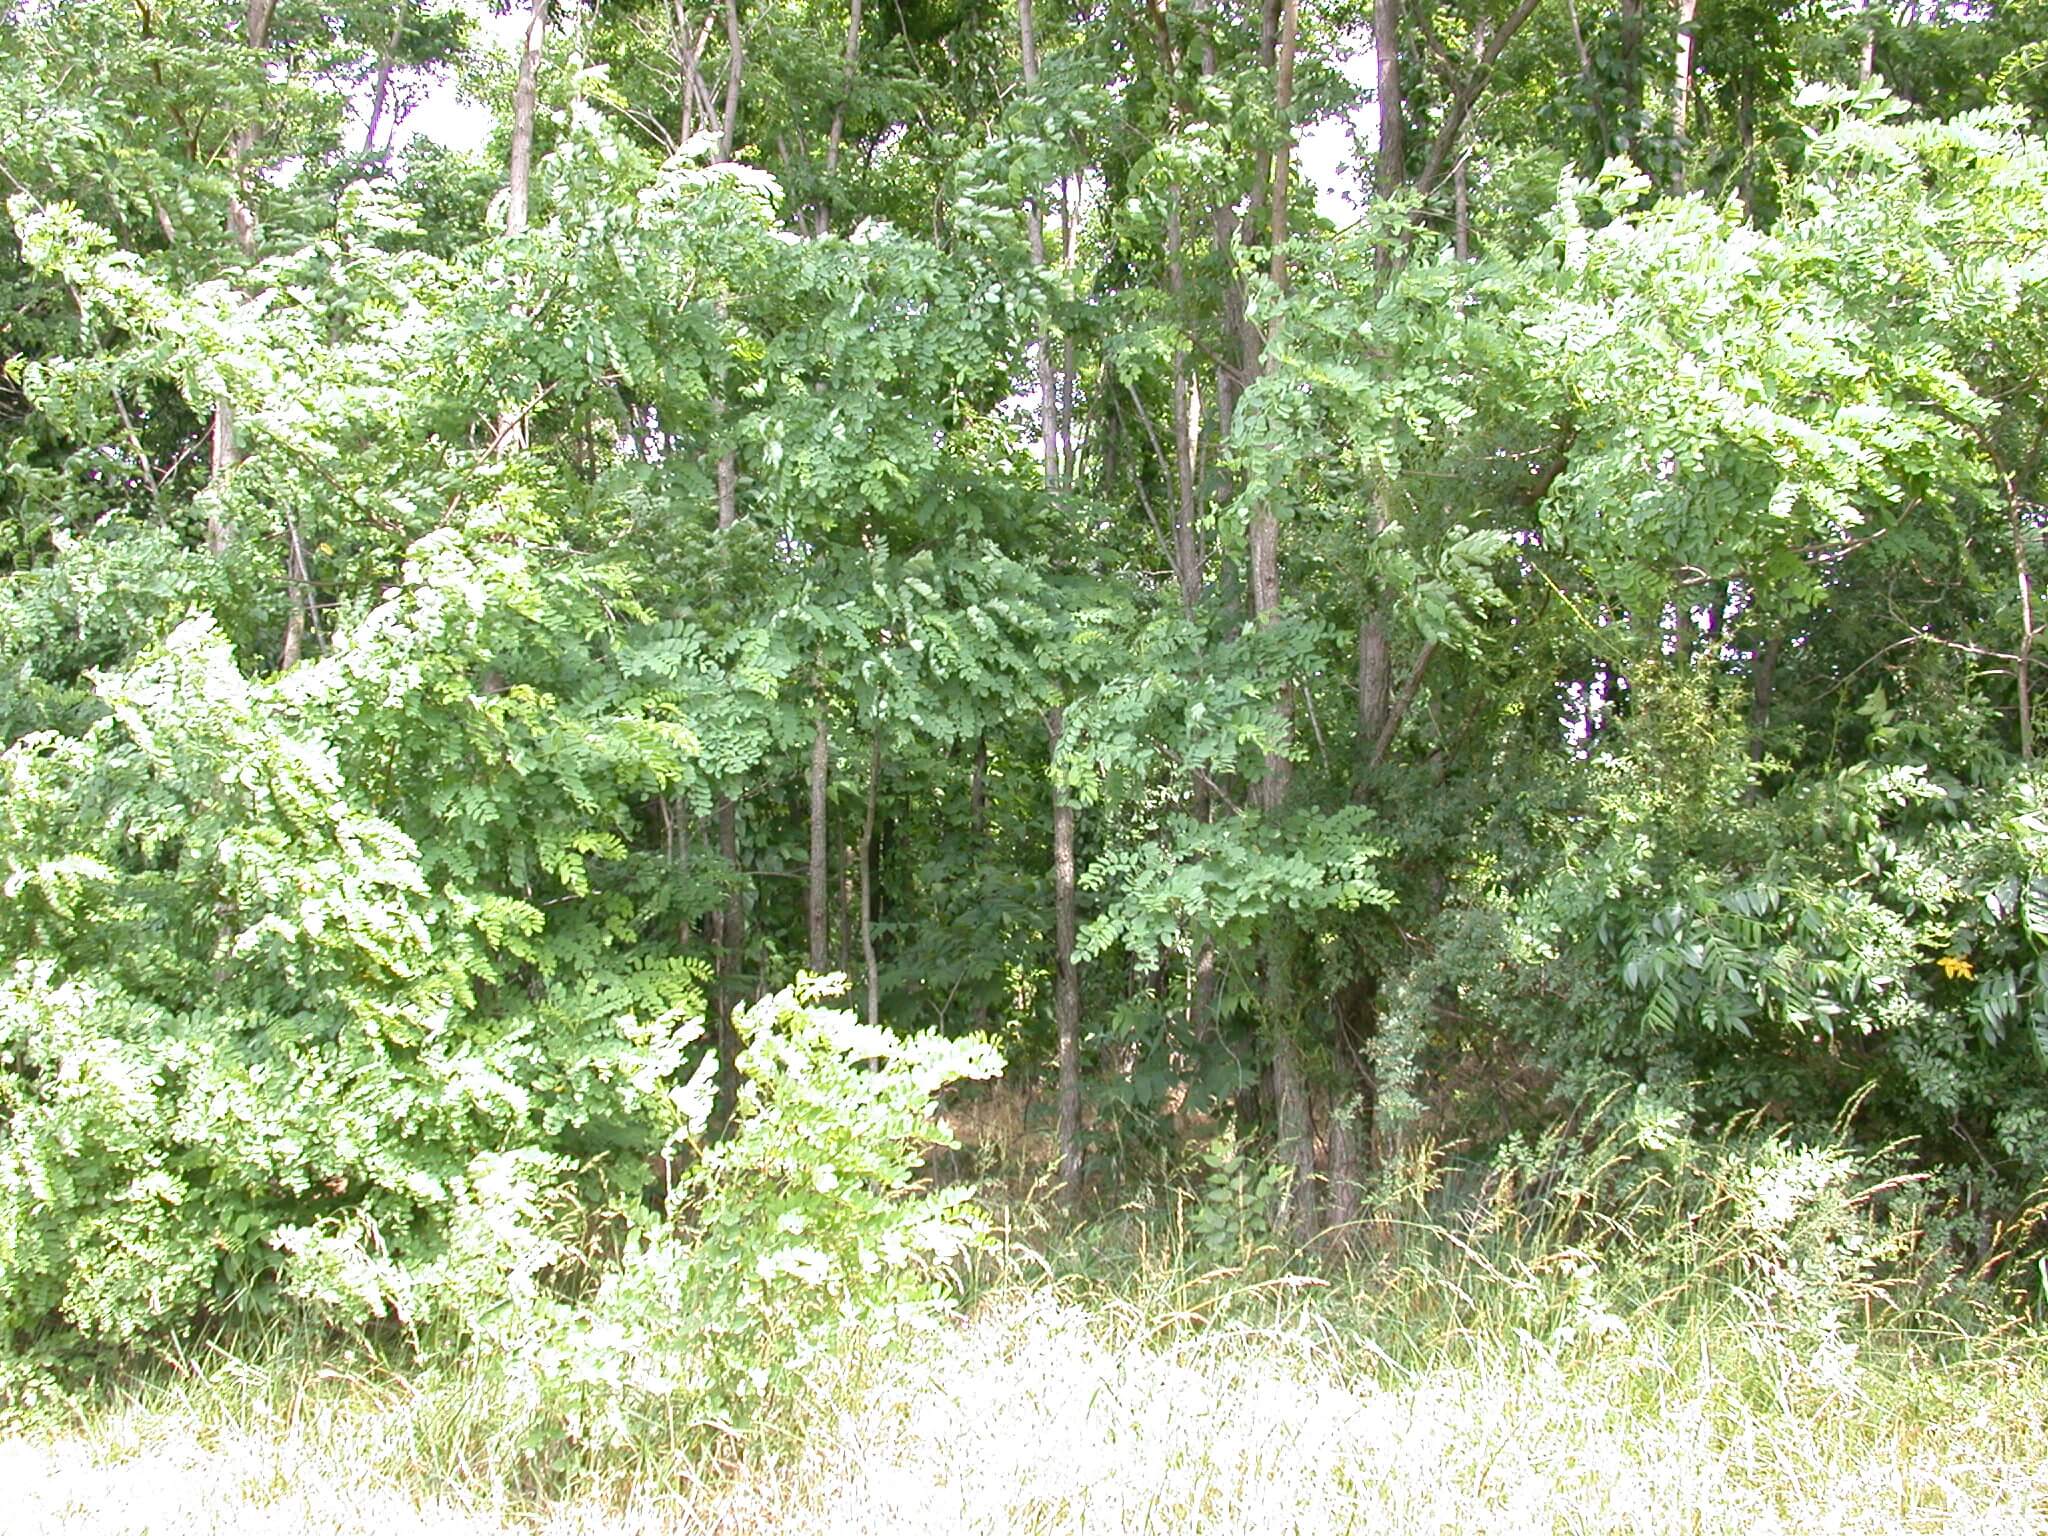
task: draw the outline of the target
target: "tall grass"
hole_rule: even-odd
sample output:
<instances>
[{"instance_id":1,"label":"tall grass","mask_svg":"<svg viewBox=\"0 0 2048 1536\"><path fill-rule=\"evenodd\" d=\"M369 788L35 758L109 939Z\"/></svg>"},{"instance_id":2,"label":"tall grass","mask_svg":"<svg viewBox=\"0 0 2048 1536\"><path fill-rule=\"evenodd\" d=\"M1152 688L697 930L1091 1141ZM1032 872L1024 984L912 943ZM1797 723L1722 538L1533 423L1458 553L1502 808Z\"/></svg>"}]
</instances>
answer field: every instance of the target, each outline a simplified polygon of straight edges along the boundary
<instances>
[{"instance_id":1,"label":"tall grass","mask_svg":"<svg viewBox=\"0 0 2048 1536\"><path fill-rule=\"evenodd\" d=\"M1950 1267L1925 1233L1926 1195L1835 1147L1801 1148L1753 1135L1705 1142L1627 1120L1598 1135L1569 1130L1473 1169L1415 1148L1384 1176L1373 1216L1341 1254L1294 1255L1273 1247L1256 1212L1219 1226L1213 1207L1230 1180L1178 1178L1076 1226L1027 1196L1000 1210L999 1241L968 1272L957 1317L906 1337L855 1337L753 1437L705 1450L701 1433L652 1433L631 1447L583 1452L488 1359L405 1366L365 1344L273 1334L110 1383L0 1446L0 1485L26 1490L25 1529L81 1532L245 1530L663 1532L2016 1532L2048 1531L2048 1347Z\"/></svg>"}]
</instances>

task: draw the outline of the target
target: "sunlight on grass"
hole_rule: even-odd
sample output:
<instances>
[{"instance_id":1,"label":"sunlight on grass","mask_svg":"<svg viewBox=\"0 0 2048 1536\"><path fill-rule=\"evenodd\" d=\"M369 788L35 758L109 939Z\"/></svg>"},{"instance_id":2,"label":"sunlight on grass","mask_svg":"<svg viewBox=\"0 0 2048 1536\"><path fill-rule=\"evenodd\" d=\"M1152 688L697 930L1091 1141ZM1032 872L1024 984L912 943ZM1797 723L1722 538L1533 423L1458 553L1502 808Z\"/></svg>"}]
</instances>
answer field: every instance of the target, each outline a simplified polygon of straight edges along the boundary
<instances>
[{"instance_id":1,"label":"sunlight on grass","mask_svg":"<svg viewBox=\"0 0 2048 1536\"><path fill-rule=\"evenodd\" d=\"M1502 1177L1448 1206L1429 1179L1383 1192L1382 1215L1348 1261L1289 1259L1254 1241L1223 1260L1190 1237L1186 1214L1200 1192L1167 1190L1073 1230L1028 1201L1014 1207L960 1314L892 1337L856 1334L748 1440L707 1443L684 1422L633 1446L583 1444L520 1391L521 1376L488 1359L396 1362L365 1345L280 1333L96 1391L0 1444L0 1486L16 1490L0 1529L72 1536L208 1532L471 1533L1008 1533L1072 1532L1707 1533L2037 1533L2048 1527L2048 1354L2038 1333L1997 1312L1926 1253L1900 1188L1827 1151L1722 1143L1655 1149L1612 1139L1546 1153L1539 1202Z\"/></svg>"}]
</instances>

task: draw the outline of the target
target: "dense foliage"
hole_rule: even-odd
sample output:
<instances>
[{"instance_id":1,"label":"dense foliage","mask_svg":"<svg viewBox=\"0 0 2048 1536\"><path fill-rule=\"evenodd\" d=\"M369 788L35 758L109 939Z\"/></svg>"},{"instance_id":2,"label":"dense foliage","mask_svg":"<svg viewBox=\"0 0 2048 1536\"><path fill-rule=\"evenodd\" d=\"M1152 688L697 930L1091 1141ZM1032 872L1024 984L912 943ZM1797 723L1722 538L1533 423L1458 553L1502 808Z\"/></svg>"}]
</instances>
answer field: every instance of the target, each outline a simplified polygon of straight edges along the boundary
<instances>
[{"instance_id":1,"label":"dense foliage","mask_svg":"<svg viewBox=\"0 0 2048 1536\"><path fill-rule=\"evenodd\" d=\"M437 1306L544 1362L555 1330L597 1329L615 1354L603 1414L682 1390L729 1420L838 1319L923 1303L968 1223L909 1189L930 1093L1004 1055L1055 1076L1063 1187L1158 1144L1180 1111L1234 1118L1274 1168L1216 1163L1218 1186L1304 1237L1355 1230L1381 1167L1422 1129L1501 1138L1621 1080L1711 1126L1750 1113L1795 1135L1837 1119L1941 1172L1990 1220L2048 1175L2048 796L2034 707L2048 410L2048 155L2040 5L1676 5L1203 3L1097 8L532 2L517 60L443 0L304 6L296 0L20 3L0 55L0 465L0 1329L60 1349L302 1305L409 1326ZM1294 154L1307 124L1369 109L1363 199L1341 227ZM501 134L474 154L393 133L437 79L493 106ZM855 1016L823 1015L788 979L847 974ZM488 1270L524 1304L469 1313Z\"/></svg>"}]
</instances>

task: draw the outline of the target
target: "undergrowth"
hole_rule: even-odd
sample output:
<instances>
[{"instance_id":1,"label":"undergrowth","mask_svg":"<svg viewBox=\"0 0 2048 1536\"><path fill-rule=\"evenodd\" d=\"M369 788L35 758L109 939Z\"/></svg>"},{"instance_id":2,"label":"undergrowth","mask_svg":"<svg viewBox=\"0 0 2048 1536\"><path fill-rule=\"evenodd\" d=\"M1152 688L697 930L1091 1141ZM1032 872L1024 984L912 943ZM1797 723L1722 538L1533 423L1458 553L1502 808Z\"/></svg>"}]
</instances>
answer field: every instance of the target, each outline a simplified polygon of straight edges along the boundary
<instances>
[{"instance_id":1,"label":"undergrowth","mask_svg":"<svg viewBox=\"0 0 2048 1536\"><path fill-rule=\"evenodd\" d=\"M769 1415L709 1436L684 1406L608 1438L576 1434L567 1399L534 1401L512 1360L471 1353L423 1363L364 1340L276 1328L109 1380L20 1430L0 1451L0 1478L30 1490L30 1530L104 1532L303 1528L349 1531L739 1531L2036 1532L2048 1525L2048 1349L1973 1265L1960 1270L1938 1236L1939 1200L1886 1161L1743 1130L1710 1139L1626 1104L1474 1165L1421 1145L1388 1162L1365 1221L1339 1250L1286 1252L1242 1191L1263 1173L1245 1147L1213 1144L1179 1177L1076 1220L1029 1194L996 1205L991 1240L956 1262L959 1309L888 1322L847 1318ZM535 1460L535 1434L552 1435L554 1455Z\"/></svg>"}]
</instances>

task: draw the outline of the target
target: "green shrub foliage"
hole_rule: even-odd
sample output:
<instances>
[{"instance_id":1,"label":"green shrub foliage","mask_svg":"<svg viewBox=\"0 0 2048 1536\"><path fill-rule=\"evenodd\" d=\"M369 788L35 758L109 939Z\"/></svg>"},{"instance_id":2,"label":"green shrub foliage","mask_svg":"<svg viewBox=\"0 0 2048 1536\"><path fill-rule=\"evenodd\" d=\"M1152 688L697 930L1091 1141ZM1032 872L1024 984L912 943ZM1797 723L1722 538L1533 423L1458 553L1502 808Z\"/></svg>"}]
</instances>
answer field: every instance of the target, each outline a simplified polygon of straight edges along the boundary
<instances>
[{"instance_id":1,"label":"green shrub foliage","mask_svg":"<svg viewBox=\"0 0 2048 1536\"><path fill-rule=\"evenodd\" d=\"M1512 3L1379 7L1387 121L1405 130L1353 216L1308 188L1332 173L1295 141L1347 108L1358 28L1321 0L1102 7L546 6L527 91L452 0L77 0L0 6L0 775L0 1331L112 1345L291 1304L421 1329L493 1274L624 1330L620 1365L811 1350L824 1313L890 1296L907 1099L843 1067L849 1049L916 1081L923 1052L781 1004L740 1052L734 1011L811 971L849 975L864 1030L996 1040L1023 1072L1057 1071L1066 1194L1211 1118L1217 1250L1363 1221L1370 1166L1416 1128L1502 1138L1618 1073L1723 1124L1747 1114L1810 1134L1856 1101L1859 1131L1956 1170L2008 1215L2048 1168L2048 821L2039 716L2048 494L2048 216L2040 0L1946 6L1901 21L1853 6L1634 8L1607 19ZM446 79L531 120L475 152L391 138L410 106ZM703 1364L685 1386L735 1423L760 1385ZM671 1233L635 1212L663 1167Z\"/></svg>"},{"instance_id":2,"label":"green shrub foliage","mask_svg":"<svg viewBox=\"0 0 2048 1536\"><path fill-rule=\"evenodd\" d=\"M32 733L6 752L4 948L14 957L4 989L4 1286L8 1327L25 1331L59 1320L88 1335L120 1338L268 1303L293 1232L339 1219L368 1234L395 1274L434 1259L470 1186L474 1156L530 1151L571 1160L595 1186L632 1181L682 1125L681 1083L704 1008L700 965L636 948L619 892L592 878L589 861L615 848L633 796L680 778L682 755L673 735L640 720L602 731L524 687L486 694L482 674L520 644L545 596L518 560L439 534L416 547L404 583L316 662L282 679L250 680L210 619L185 620L127 670L97 678L100 717L80 735ZM496 821L507 830L480 850L474 829Z\"/></svg>"}]
</instances>

